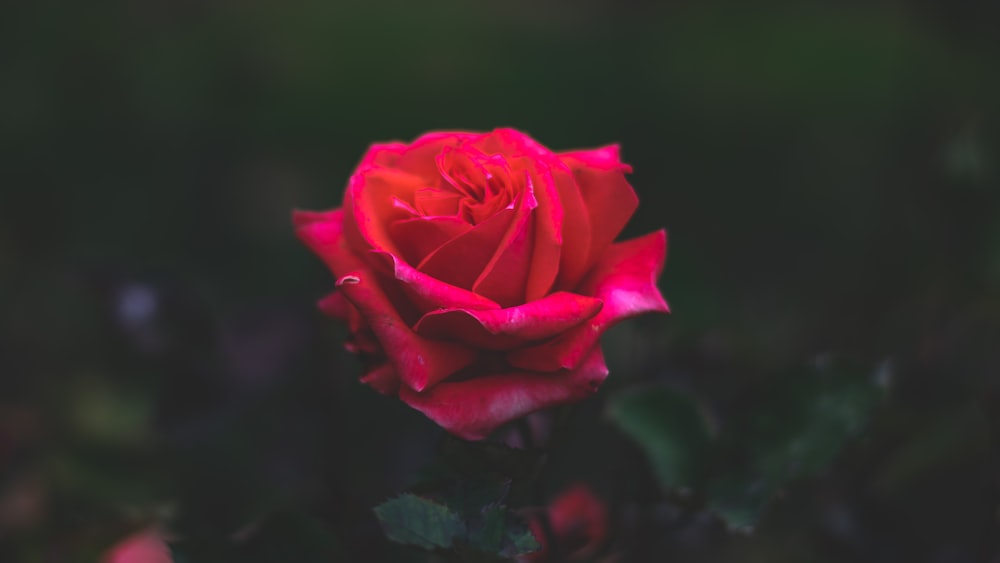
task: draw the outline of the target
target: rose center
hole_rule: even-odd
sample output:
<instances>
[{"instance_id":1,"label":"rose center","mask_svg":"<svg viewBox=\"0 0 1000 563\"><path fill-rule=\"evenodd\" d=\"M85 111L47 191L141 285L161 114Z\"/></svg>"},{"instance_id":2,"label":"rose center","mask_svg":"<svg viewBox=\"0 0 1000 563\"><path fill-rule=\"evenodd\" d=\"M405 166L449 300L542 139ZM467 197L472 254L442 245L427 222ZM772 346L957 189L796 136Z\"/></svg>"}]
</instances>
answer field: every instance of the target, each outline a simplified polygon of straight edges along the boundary
<instances>
[{"instance_id":1,"label":"rose center","mask_svg":"<svg viewBox=\"0 0 1000 563\"><path fill-rule=\"evenodd\" d=\"M436 164L441 179L437 186L432 186L419 190L415 195L415 207L422 215L452 215L474 225L478 224L511 205L516 198L517 188L512 181L509 164L502 154L486 154L470 146L445 147L437 157Z\"/></svg>"}]
</instances>

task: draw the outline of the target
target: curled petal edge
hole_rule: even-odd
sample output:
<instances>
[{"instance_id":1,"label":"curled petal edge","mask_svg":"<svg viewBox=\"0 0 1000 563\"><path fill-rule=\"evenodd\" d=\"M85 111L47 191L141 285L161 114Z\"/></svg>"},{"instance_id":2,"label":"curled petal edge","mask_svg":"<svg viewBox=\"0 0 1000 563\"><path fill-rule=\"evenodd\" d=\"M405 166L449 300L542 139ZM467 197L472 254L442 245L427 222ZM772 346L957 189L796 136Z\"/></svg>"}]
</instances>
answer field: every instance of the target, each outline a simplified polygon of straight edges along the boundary
<instances>
[{"instance_id":1,"label":"curled petal edge","mask_svg":"<svg viewBox=\"0 0 1000 563\"><path fill-rule=\"evenodd\" d=\"M600 299L563 292L556 292L541 299L518 306L500 309L479 310L456 308L433 311L426 314L415 325L414 330L419 334L432 338L455 340L486 349L505 350L524 343L554 337L596 316L604 304Z\"/></svg>"},{"instance_id":2,"label":"curled petal edge","mask_svg":"<svg viewBox=\"0 0 1000 563\"><path fill-rule=\"evenodd\" d=\"M371 369L360 378L360 382L368 385L378 392L384 395L392 395L397 393L400 388L400 379L394 367L389 361Z\"/></svg>"},{"instance_id":3,"label":"curled petal edge","mask_svg":"<svg viewBox=\"0 0 1000 563\"><path fill-rule=\"evenodd\" d=\"M609 374L600 347L595 345L576 369L547 373L521 371L485 376L458 382L443 382L422 393L401 386L400 399L432 420L451 434L467 440L482 440L501 425L536 411L582 400L595 392Z\"/></svg>"},{"instance_id":4,"label":"curled petal edge","mask_svg":"<svg viewBox=\"0 0 1000 563\"><path fill-rule=\"evenodd\" d=\"M418 391L427 389L475 361L479 352L467 347L452 343L428 340L414 333L406 324L373 278L374 274L369 271L356 271L343 276L335 284L363 316L378 340L401 381L407 386Z\"/></svg>"},{"instance_id":5,"label":"curled petal edge","mask_svg":"<svg viewBox=\"0 0 1000 563\"><path fill-rule=\"evenodd\" d=\"M578 365L607 329L625 319L649 312L670 313L669 306L662 296L656 284L666 259L667 237L665 229L637 238L611 245L600 260L580 284L579 290L581 294L592 296L603 301L604 305L600 312L587 322L546 343L515 350L507 354L507 361L515 367L535 371L553 371L559 369L570 369Z\"/></svg>"},{"instance_id":6,"label":"curled petal edge","mask_svg":"<svg viewBox=\"0 0 1000 563\"><path fill-rule=\"evenodd\" d=\"M293 211L293 222L296 228L296 234L300 240L322 260L336 277L363 266L362 261L348 248L344 230L344 222L345 214L342 208L322 212L302 211Z\"/></svg>"},{"instance_id":7,"label":"curled petal edge","mask_svg":"<svg viewBox=\"0 0 1000 563\"><path fill-rule=\"evenodd\" d=\"M406 149L407 145L401 142L390 142L386 143L376 143L371 145L363 156L356 168L359 170L364 170L374 166L391 166Z\"/></svg>"},{"instance_id":8,"label":"curled petal edge","mask_svg":"<svg viewBox=\"0 0 1000 563\"><path fill-rule=\"evenodd\" d=\"M620 160L620 147L617 143L605 146L593 149L588 149L569 151L555 154L558 158L572 168L581 166L594 168L603 171L611 171L620 170L626 173L632 173L632 167Z\"/></svg>"},{"instance_id":9,"label":"curled petal edge","mask_svg":"<svg viewBox=\"0 0 1000 563\"><path fill-rule=\"evenodd\" d=\"M408 296L412 298L421 310L428 311L444 308L487 309L501 309L499 304L485 297L441 281L421 272L393 254L385 251L373 250L371 255L379 268L399 282Z\"/></svg>"}]
</instances>

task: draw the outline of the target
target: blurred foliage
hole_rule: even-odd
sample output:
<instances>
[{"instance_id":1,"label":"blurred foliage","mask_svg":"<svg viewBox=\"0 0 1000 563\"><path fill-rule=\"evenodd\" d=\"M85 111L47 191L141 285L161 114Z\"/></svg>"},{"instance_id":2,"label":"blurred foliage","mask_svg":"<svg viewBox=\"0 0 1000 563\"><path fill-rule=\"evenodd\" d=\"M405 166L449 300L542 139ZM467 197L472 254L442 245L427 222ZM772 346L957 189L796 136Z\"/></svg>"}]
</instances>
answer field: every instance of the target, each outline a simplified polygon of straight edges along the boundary
<instances>
[{"instance_id":1,"label":"blurred foliage","mask_svg":"<svg viewBox=\"0 0 1000 563\"><path fill-rule=\"evenodd\" d=\"M628 561L990 561L998 552L1000 381L1000 77L1000 4L983 0L874 2L616 1L405 2L101 0L89 3L41 0L9 6L0 20L0 438L0 561L89 561L127 533L161 521L178 533L178 561L239 552L278 561L293 548L298 560L421 561L385 539L372 507L409 486L433 457L441 433L422 416L355 383L359 369L341 349L342 328L316 313L313 302L333 287L329 274L291 235L289 209L336 207L347 176L369 143L446 128L518 127L556 150L620 142L642 204L625 236L670 228L670 257L661 283L674 315L639 319L610 332L604 343L612 374L599 395L581 405L542 476L545 496L576 480L589 481L614 509L614 538L601 555ZM664 454L648 465L650 442L671 449L688 407L656 407L694 397L713 442L739 429L742 455L709 460L745 479L781 477L782 484L750 535L730 534L704 506L663 489L660 482L712 479ZM864 367L891 361L892 376L878 391L799 370L809 359L828 354ZM622 413L641 449L601 414ZM665 397L629 394L635 389L667 389Z\"/></svg>"},{"instance_id":2,"label":"blurred foliage","mask_svg":"<svg viewBox=\"0 0 1000 563\"><path fill-rule=\"evenodd\" d=\"M789 376L777 378L765 390L764 396L755 401L754 412L740 420L735 420L728 436L722 436L738 452L735 460L727 460L731 467L721 471L708 486L708 506L721 515L731 528L752 530L764 505L787 484L801 478L814 476L827 468L845 444L865 429L871 413L882 396L880 383L887 383L888 368L883 366L873 374L860 373L845 366L821 365L811 370L797 370Z\"/></svg>"},{"instance_id":3,"label":"blurred foliage","mask_svg":"<svg viewBox=\"0 0 1000 563\"><path fill-rule=\"evenodd\" d=\"M540 546L527 525L520 517L502 504L506 496L505 490L481 503L468 501L478 495L461 497L457 502L442 503L410 494L405 494L381 504L374 509L388 539L401 544L417 546L430 551L452 550L460 555L462 561L502 561L537 550Z\"/></svg>"},{"instance_id":4,"label":"blurred foliage","mask_svg":"<svg viewBox=\"0 0 1000 563\"><path fill-rule=\"evenodd\" d=\"M623 431L641 446L649 457L660 484L667 489L681 489L687 491L702 486L709 460L711 439L708 424L697 403L689 398L666 387L647 389L639 387L617 395L609 404L609 416Z\"/></svg>"},{"instance_id":5,"label":"blurred foliage","mask_svg":"<svg viewBox=\"0 0 1000 563\"><path fill-rule=\"evenodd\" d=\"M810 369L798 369L775 378L744 401L749 407L744 411L733 409L735 414L721 429L713 433L705 414L705 404L668 387L636 388L619 394L611 400L608 412L610 419L644 450L662 487L667 491L676 493L687 509L695 502L720 517L729 529L752 532L764 506L785 487L799 479L814 476L828 467L845 444L864 430L891 377L887 366L882 366L872 374L858 373L858 369L825 359ZM697 492L703 495L699 502L689 498Z\"/></svg>"}]
</instances>

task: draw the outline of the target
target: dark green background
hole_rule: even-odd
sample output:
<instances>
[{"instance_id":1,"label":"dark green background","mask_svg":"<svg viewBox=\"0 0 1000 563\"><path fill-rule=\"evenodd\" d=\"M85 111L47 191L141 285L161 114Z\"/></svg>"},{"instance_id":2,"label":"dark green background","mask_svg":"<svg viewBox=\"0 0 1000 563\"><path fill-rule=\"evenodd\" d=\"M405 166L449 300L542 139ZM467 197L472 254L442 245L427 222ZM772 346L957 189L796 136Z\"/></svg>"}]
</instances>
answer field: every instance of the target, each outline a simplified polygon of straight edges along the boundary
<instances>
[{"instance_id":1,"label":"dark green background","mask_svg":"<svg viewBox=\"0 0 1000 563\"><path fill-rule=\"evenodd\" d=\"M199 1L65 2L38 0L5 8L0 31L0 561L89 558L125 531L165 512L207 538L227 533L262 517L277 521L262 543L307 546L320 535L354 560L403 558L383 542L368 508L404 488L430 453L439 431L422 417L354 382L359 369L341 350L342 329L312 308L333 283L323 266L292 236L290 209L338 206L347 177L370 142L411 139L428 130L516 127L557 151L619 142L641 204L626 236L668 227L671 247L661 286L674 311L670 317L645 318L611 332L605 342L612 375L576 430L583 435L550 478L549 492L584 477L615 503L658 502L641 459L601 422L601 404L617 390L654 379L697 392L722 426L732 413L753 410L773 374L830 353L870 366L889 359L894 370L889 395L870 429L825 472L787 491L751 536L731 535L704 514L669 530L621 520L612 547L631 561L985 561L996 553L999 466L993 452L1000 401L1000 5L987 1L773 2L766 3L617 0L470 2ZM132 322L122 318L123 302L141 305ZM641 483L623 494L611 485L623 479Z\"/></svg>"}]
</instances>

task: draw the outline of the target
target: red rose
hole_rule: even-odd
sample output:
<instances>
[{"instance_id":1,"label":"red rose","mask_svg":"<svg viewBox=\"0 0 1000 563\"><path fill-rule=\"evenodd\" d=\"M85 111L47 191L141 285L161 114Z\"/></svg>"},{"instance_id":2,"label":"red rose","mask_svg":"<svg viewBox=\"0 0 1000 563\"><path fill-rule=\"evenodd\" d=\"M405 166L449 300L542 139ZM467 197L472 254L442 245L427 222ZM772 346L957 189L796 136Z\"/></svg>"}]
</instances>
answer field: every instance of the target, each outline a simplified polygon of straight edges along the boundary
<instances>
[{"instance_id":1,"label":"red rose","mask_svg":"<svg viewBox=\"0 0 1000 563\"><path fill-rule=\"evenodd\" d=\"M147 530L135 534L119 542L105 553L101 559L101 563L173 563L171 552L162 535L157 530Z\"/></svg>"},{"instance_id":2,"label":"red rose","mask_svg":"<svg viewBox=\"0 0 1000 563\"><path fill-rule=\"evenodd\" d=\"M394 394L457 436L472 440L482 439L499 425L538 410L583 399L595 391L607 376L598 338L609 327L626 318L650 311L669 311L655 284L667 254L665 230L620 243L613 242L637 207L637 197L623 175L632 169L620 161L617 146L555 154L517 130L499 129L489 133L429 133L410 143L373 144L349 181L341 208L323 212L295 212L294 221L299 238L324 260L337 279L337 290L319 303L324 312L346 320L352 335L347 347L361 356L366 366L363 381L384 394Z\"/></svg>"},{"instance_id":3,"label":"red rose","mask_svg":"<svg viewBox=\"0 0 1000 563\"><path fill-rule=\"evenodd\" d=\"M547 508L550 529L552 538L557 544L562 555L570 560L585 559L593 555L607 540L609 529L609 519L606 505L586 484L580 483L562 492ZM541 549L525 557L525 561L538 562L547 561L549 548L544 527L539 518L530 521L533 534L542 544Z\"/></svg>"}]
</instances>

